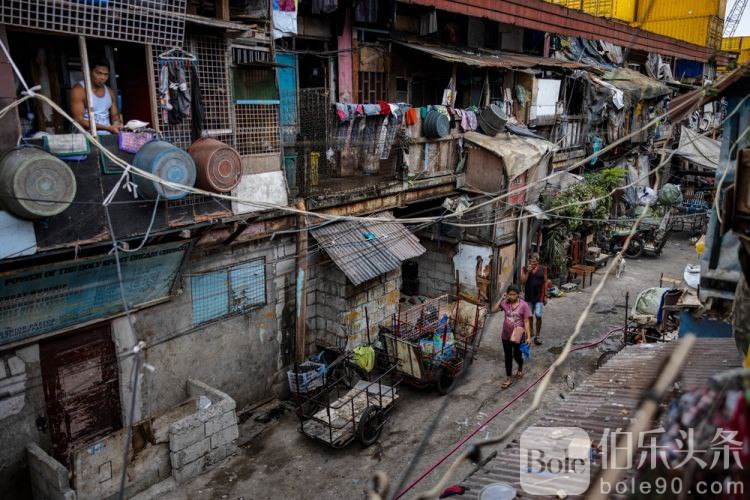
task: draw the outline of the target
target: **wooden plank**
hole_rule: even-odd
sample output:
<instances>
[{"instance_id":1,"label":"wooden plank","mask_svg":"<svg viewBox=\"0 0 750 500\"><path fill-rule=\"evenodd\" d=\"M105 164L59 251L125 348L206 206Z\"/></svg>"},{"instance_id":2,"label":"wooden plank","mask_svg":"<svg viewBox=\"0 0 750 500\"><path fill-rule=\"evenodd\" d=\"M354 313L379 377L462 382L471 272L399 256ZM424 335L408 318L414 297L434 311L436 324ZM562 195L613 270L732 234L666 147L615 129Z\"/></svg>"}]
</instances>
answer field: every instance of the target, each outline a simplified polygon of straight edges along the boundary
<instances>
[{"instance_id":1,"label":"wooden plank","mask_svg":"<svg viewBox=\"0 0 750 500\"><path fill-rule=\"evenodd\" d=\"M216 18L225 21L230 21L230 15L229 0L215 0Z\"/></svg>"}]
</instances>

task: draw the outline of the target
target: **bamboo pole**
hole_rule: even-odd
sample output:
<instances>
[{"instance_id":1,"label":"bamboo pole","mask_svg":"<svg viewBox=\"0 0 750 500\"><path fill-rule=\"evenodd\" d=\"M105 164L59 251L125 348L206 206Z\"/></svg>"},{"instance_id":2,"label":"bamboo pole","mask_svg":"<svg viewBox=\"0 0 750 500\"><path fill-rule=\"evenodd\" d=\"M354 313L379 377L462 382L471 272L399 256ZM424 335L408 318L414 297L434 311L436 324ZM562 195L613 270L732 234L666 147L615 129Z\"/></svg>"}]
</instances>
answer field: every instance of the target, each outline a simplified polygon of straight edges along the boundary
<instances>
[{"instance_id":1,"label":"bamboo pole","mask_svg":"<svg viewBox=\"0 0 750 500\"><path fill-rule=\"evenodd\" d=\"M91 135L96 138L97 136L96 127L93 104L93 93L88 56L85 37L81 35L78 36L79 50L84 80L85 89L87 98L86 99L89 120L89 126Z\"/></svg>"}]
</instances>

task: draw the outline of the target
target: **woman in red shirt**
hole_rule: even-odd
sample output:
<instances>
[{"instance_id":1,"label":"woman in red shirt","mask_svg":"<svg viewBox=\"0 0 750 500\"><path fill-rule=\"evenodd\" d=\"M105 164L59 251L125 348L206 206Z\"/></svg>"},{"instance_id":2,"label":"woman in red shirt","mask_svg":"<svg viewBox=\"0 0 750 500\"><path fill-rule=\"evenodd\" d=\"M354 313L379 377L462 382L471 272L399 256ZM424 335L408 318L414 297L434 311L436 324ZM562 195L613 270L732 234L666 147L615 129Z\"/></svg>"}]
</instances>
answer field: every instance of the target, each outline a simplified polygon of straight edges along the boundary
<instances>
[{"instance_id":1,"label":"woman in red shirt","mask_svg":"<svg viewBox=\"0 0 750 500\"><path fill-rule=\"evenodd\" d=\"M504 351L506 379L501 386L504 390L513 384L512 368L514 358L519 367L514 378L520 379L523 375L523 357L521 351L521 344L524 340L527 344L531 340L530 318L532 314L529 305L519 297L519 288L515 285L510 285L502 299L500 305L505 314L501 336Z\"/></svg>"}]
</instances>

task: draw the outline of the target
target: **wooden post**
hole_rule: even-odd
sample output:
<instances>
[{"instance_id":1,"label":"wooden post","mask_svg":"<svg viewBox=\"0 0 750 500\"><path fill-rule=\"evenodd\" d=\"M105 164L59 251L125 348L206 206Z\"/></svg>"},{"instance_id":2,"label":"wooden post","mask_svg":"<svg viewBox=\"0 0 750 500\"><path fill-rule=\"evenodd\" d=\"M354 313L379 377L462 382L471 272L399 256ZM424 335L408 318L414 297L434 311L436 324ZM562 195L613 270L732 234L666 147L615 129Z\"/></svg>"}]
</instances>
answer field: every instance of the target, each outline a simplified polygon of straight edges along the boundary
<instances>
[{"instance_id":1,"label":"wooden post","mask_svg":"<svg viewBox=\"0 0 750 500\"><path fill-rule=\"evenodd\" d=\"M304 361L306 353L306 303L308 262L307 261L308 239L305 216L301 214L297 216L298 224L297 243L296 247L297 255L296 303L296 324L295 347L296 360L298 363ZM300 210L305 210L305 200L299 199L296 204L296 208Z\"/></svg>"},{"instance_id":2,"label":"wooden post","mask_svg":"<svg viewBox=\"0 0 750 500\"><path fill-rule=\"evenodd\" d=\"M86 99L89 119L90 131L91 135L95 138L97 137L93 103L93 93L91 81L89 64L85 37L79 34L78 39L82 70L84 78L85 89L87 98Z\"/></svg>"},{"instance_id":3,"label":"wooden post","mask_svg":"<svg viewBox=\"0 0 750 500\"><path fill-rule=\"evenodd\" d=\"M215 0L215 10L216 18L220 20L229 21L230 19L230 15L229 0Z\"/></svg>"}]
</instances>

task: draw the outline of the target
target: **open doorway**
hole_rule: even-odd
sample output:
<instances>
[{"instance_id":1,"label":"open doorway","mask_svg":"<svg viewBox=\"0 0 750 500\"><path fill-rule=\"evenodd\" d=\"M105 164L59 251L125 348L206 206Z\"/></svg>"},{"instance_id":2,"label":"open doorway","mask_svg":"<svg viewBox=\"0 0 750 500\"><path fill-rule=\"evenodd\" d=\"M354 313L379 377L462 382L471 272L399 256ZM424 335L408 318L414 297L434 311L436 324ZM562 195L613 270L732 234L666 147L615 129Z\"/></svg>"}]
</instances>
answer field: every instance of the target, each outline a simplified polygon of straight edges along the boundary
<instances>
[{"instance_id":1,"label":"open doorway","mask_svg":"<svg viewBox=\"0 0 750 500\"><path fill-rule=\"evenodd\" d=\"M41 92L70 113L70 94L73 87L84 79L78 41L74 36L44 34L37 32L8 29L8 39L11 55L29 85L41 85ZM110 77L107 84L116 93L119 110L125 120L136 119L151 123L151 100L149 91L148 68L144 45L96 39L87 39L88 61L106 61L110 70ZM18 108L23 137L30 137L40 132L51 134L63 134L73 131L72 125L50 107L38 100L28 100Z\"/></svg>"}]
</instances>

